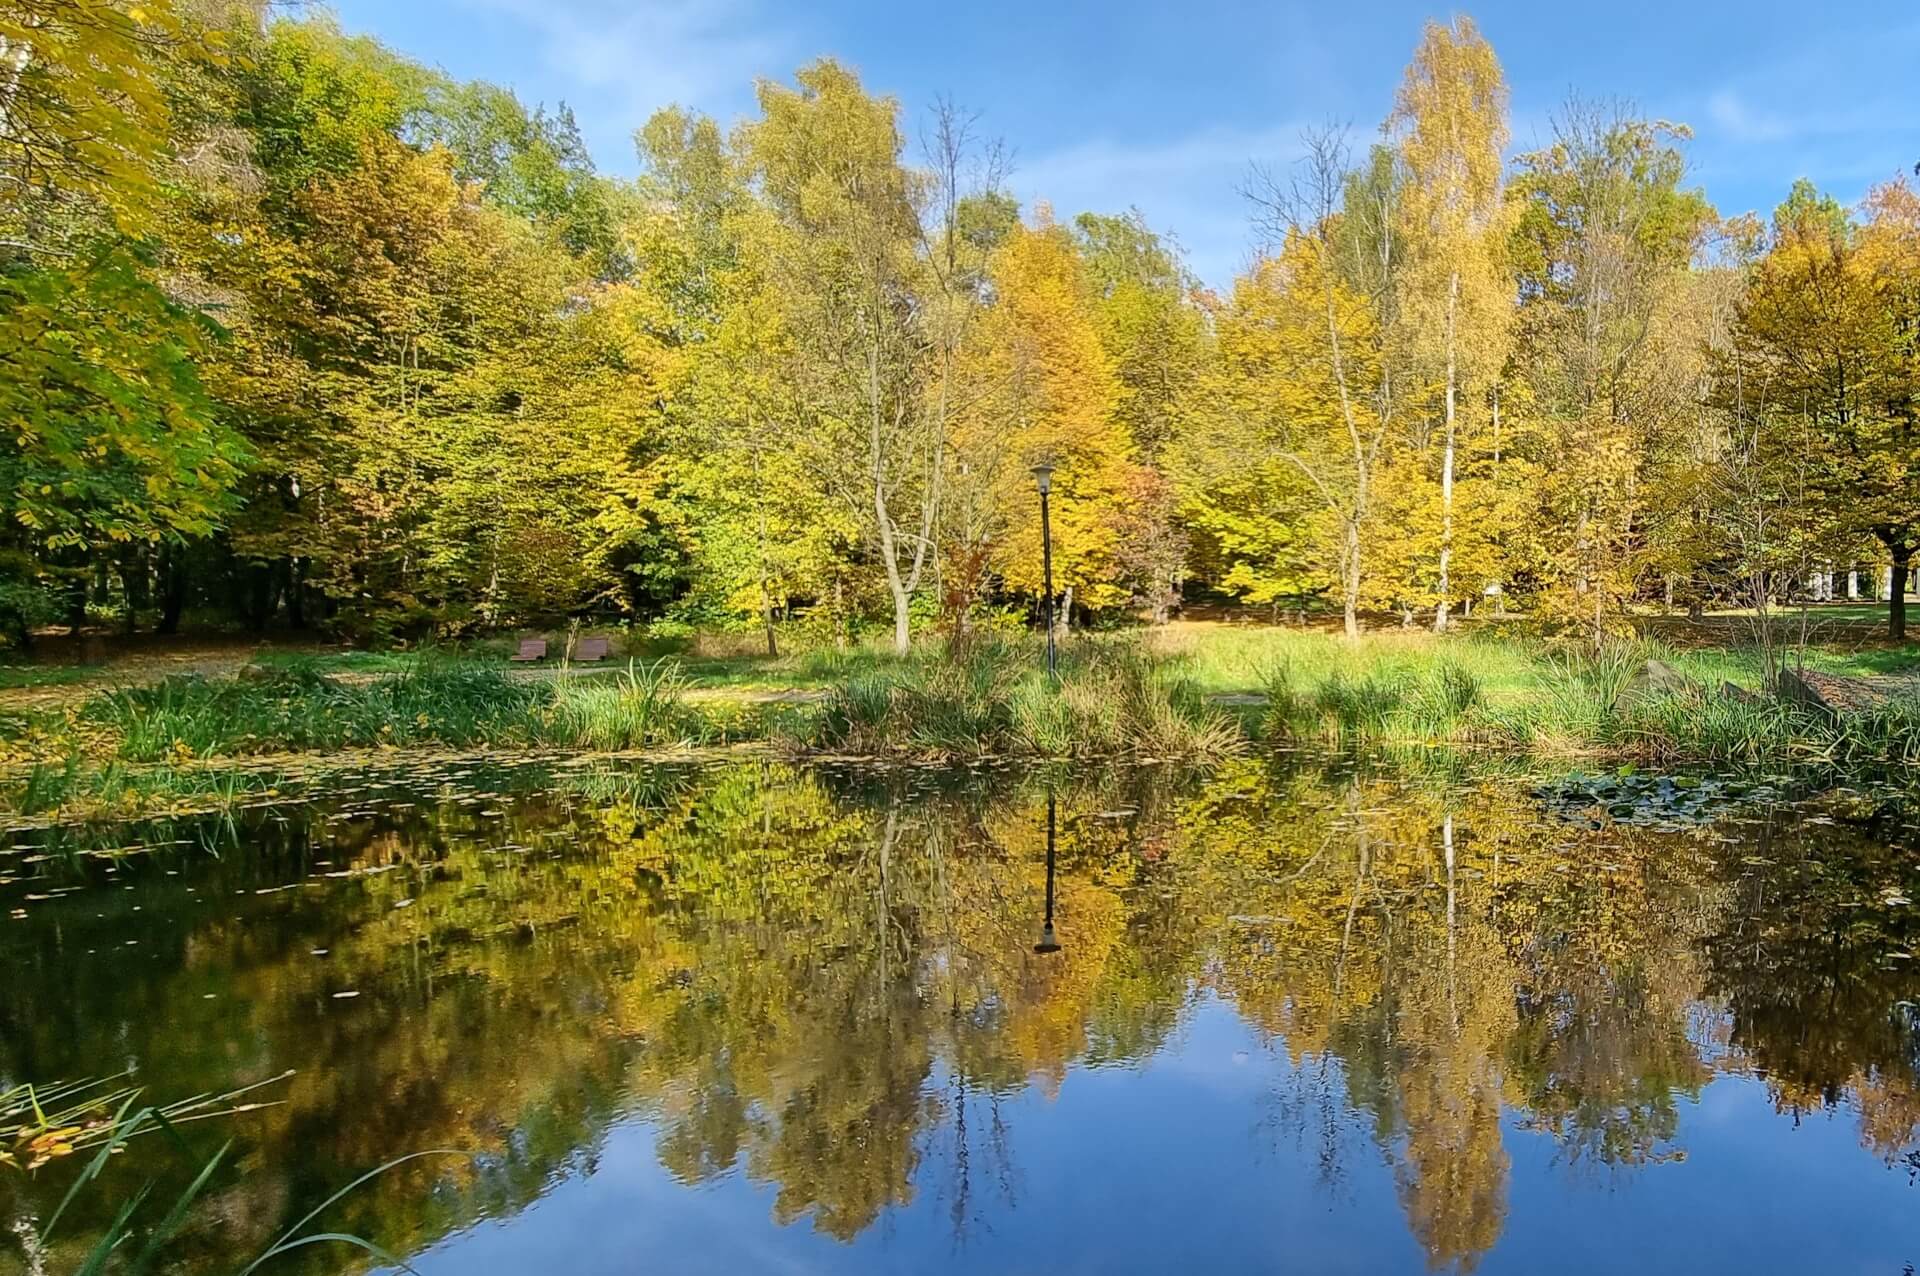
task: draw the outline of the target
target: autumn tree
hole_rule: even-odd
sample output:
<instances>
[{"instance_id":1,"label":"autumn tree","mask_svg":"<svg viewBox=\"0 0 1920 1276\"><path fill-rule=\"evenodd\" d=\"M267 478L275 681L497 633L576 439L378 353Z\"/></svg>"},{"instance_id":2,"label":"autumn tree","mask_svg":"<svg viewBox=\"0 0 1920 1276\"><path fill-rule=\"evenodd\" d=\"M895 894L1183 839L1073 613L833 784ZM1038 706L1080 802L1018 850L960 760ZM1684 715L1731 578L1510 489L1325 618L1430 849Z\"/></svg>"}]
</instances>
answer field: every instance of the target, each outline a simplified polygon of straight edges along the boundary
<instances>
[{"instance_id":1,"label":"autumn tree","mask_svg":"<svg viewBox=\"0 0 1920 1276\"><path fill-rule=\"evenodd\" d=\"M995 568L1009 587L1033 598L1043 592L1039 509L1028 467L1043 461L1054 464L1051 510L1055 582L1065 592L1068 613L1076 600L1093 609L1120 603L1118 502L1127 484L1133 445L1115 414L1120 385L1092 322L1090 292L1072 235L1042 208L1035 226L1016 228L997 249L990 268L994 302L980 318L968 357L969 378L984 389L958 423L956 453L987 492L998 522L990 537Z\"/></svg>"},{"instance_id":2,"label":"autumn tree","mask_svg":"<svg viewBox=\"0 0 1920 1276\"><path fill-rule=\"evenodd\" d=\"M204 367L223 414L252 444L243 512L218 539L202 585L258 626L284 609L289 620L384 633L450 632L563 613L603 590L593 521L607 483L659 392L643 341L622 346L605 326L618 253L606 237L612 199L567 128L484 86L458 86L326 21L266 23L244 12L232 17L233 72L176 86L196 158L184 168L168 263L181 288L224 322L228 338ZM171 618L184 591L176 563L170 575Z\"/></svg>"},{"instance_id":3,"label":"autumn tree","mask_svg":"<svg viewBox=\"0 0 1920 1276\"><path fill-rule=\"evenodd\" d=\"M1198 371L1206 349L1205 317L1192 299L1199 286L1185 268L1173 245L1149 227L1137 209L1121 215L1081 214L1072 223L1090 295L1093 322L1121 386L1115 411L1142 460L1154 461L1173 433L1178 402Z\"/></svg>"},{"instance_id":4,"label":"autumn tree","mask_svg":"<svg viewBox=\"0 0 1920 1276\"><path fill-rule=\"evenodd\" d=\"M1436 631L1445 631L1456 584L1453 575L1456 464L1463 434L1464 386L1486 387L1505 361L1512 296L1504 262L1503 154L1508 136L1508 91L1496 56L1470 19L1460 16L1447 25L1429 22L1404 77L1388 125L1407 175L1400 206L1405 264L1398 280L1403 291L1398 307L1406 338L1438 395L1441 418L1439 535L1434 593Z\"/></svg>"},{"instance_id":5,"label":"autumn tree","mask_svg":"<svg viewBox=\"0 0 1920 1276\"><path fill-rule=\"evenodd\" d=\"M740 144L775 221L768 266L796 333L795 376L808 410L809 456L826 483L852 510L879 564L892 605L895 651L909 648L912 603L933 563L933 536L946 468L946 404L929 374L925 260L919 254L926 181L903 165L898 103L868 95L853 72L827 59L802 69L793 88L765 81L759 87L761 118L744 128Z\"/></svg>"},{"instance_id":6,"label":"autumn tree","mask_svg":"<svg viewBox=\"0 0 1920 1276\"><path fill-rule=\"evenodd\" d=\"M1734 316L1730 343L1716 370L1715 396L1754 437L1755 450L1777 475L1772 502L1782 506L1781 533L1790 543L1771 550L1770 566L1777 577L1788 562L1806 563L1834 551L1847 535L1872 535L1885 546L1901 583L1912 558L1920 516L1910 477L1919 458L1912 414L1913 195L1901 183L1876 191L1866 229L1803 185L1775 213L1770 248L1754 266ZM1897 582L1889 604L1889 634L1904 635L1904 586Z\"/></svg>"},{"instance_id":7,"label":"autumn tree","mask_svg":"<svg viewBox=\"0 0 1920 1276\"><path fill-rule=\"evenodd\" d=\"M1920 468L1920 269L1920 196L1904 176L1874 189L1865 202L1866 222L1862 239L1862 265L1874 280L1888 324L1885 381L1874 388L1874 410L1869 421L1852 420L1836 442L1841 496L1838 507L1846 527L1865 531L1887 549L1895 587L1889 591L1889 637L1904 638L1906 577L1910 573L1914 549L1920 546L1920 508L1913 491Z\"/></svg>"},{"instance_id":8,"label":"autumn tree","mask_svg":"<svg viewBox=\"0 0 1920 1276\"><path fill-rule=\"evenodd\" d=\"M1258 170L1248 193L1271 249L1239 282L1216 318L1215 360L1190 397L1192 415L1176 449L1174 466L1188 490L1192 519L1236 561L1228 576L1249 598L1330 586L1341 596L1346 635L1357 638L1395 402L1393 364L1384 338L1392 323L1397 250L1396 176L1376 152L1371 170L1351 171L1344 138L1332 130L1307 135L1307 156L1286 176ZM1292 560L1289 575L1262 582L1244 551L1263 541Z\"/></svg>"},{"instance_id":9,"label":"autumn tree","mask_svg":"<svg viewBox=\"0 0 1920 1276\"><path fill-rule=\"evenodd\" d=\"M644 165L639 208L626 225L626 249L637 265L635 282L619 291L632 297L632 321L661 346L665 433L628 478L633 503L609 507L606 520L636 553L634 567L647 569L650 539L661 534L687 558L671 615L689 622L728 626L736 617L757 616L769 654L777 654L776 622L796 592L817 597L837 541L858 535L816 480L796 442L805 414L790 375L795 355L786 313L772 289L766 256L771 229L764 209L750 196L743 166L712 120L671 108L655 115L636 138Z\"/></svg>"},{"instance_id":10,"label":"autumn tree","mask_svg":"<svg viewBox=\"0 0 1920 1276\"><path fill-rule=\"evenodd\" d=\"M1532 410L1541 420L1542 500L1559 535L1548 550L1563 612L1581 612L1596 634L1604 627L1609 606L1630 595L1649 548L1649 511L1663 460L1684 437L1716 429L1701 403L1702 358L1710 333L1700 327L1690 269L1714 220L1701 194L1685 188L1684 129L1634 118L1621 109L1573 100L1557 118L1551 146L1520 157L1511 193L1518 213L1511 247L1519 281L1517 366L1524 370Z\"/></svg>"},{"instance_id":11,"label":"autumn tree","mask_svg":"<svg viewBox=\"0 0 1920 1276\"><path fill-rule=\"evenodd\" d=\"M1073 226L1091 293L1093 323L1120 385L1115 414L1130 436L1137 461L1122 502L1119 565L1126 584L1147 604L1153 623L1164 624L1189 572L1190 537L1181 520L1176 486L1165 472L1165 453L1177 430L1182 401L1190 394L1210 349L1206 315L1196 300L1200 285L1187 272L1174 245L1150 229L1137 209L1116 217L1083 212Z\"/></svg>"},{"instance_id":12,"label":"autumn tree","mask_svg":"<svg viewBox=\"0 0 1920 1276\"><path fill-rule=\"evenodd\" d=\"M969 436L966 420L995 392L972 353L980 317L992 299L991 266L996 252L1019 227L1018 205L1001 188L1007 160L998 142L984 143L977 135L978 118L944 97L937 104L920 137L930 194L927 215L922 218L922 251L930 286L927 298L932 384L932 410L950 445ZM973 610L986 591L1002 531L998 457L959 455L948 465L940 495L936 547L941 613L956 643L968 638Z\"/></svg>"},{"instance_id":13,"label":"autumn tree","mask_svg":"<svg viewBox=\"0 0 1920 1276\"><path fill-rule=\"evenodd\" d=\"M0 610L23 639L34 622L51 618L56 592L70 622L83 617L89 577L111 560L147 562L151 550L210 534L233 509L232 490L246 456L243 443L217 414L203 371L216 345L217 328L167 289L155 241L165 227L165 191L177 150L165 85L178 66L214 63L224 57L216 40L203 39L164 1L144 6L64 0L23 0L0 14L0 368L0 403L10 424L0 449L0 497L7 518L0 534Z\"/></svg>"}]
</instances>

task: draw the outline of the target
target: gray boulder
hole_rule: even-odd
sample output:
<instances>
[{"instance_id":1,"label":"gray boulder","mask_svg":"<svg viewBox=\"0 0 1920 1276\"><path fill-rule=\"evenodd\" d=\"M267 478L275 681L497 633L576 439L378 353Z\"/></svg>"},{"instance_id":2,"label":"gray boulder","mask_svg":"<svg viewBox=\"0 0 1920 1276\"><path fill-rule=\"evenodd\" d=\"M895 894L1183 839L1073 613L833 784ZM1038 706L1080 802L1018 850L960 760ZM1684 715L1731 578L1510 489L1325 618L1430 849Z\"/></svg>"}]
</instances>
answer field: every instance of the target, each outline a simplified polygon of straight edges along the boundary
<instances>
[{"instance_id":1,"label":"gray boulder","mask_svg":"<svg viewBox=\"0 0 1920 1276\"><path fill-rule=\"evenodd\" d=\"M1695 684L1671 665L1656 659L1647 661L1626 680L1616 694L1612 707L1617 711L1663 696L1689 694L1697 690Z\"/></svg>"},{"instance_id":2,"label":"gray boulder","mask_svg":"<svg viewBox=\"0 0 1920 1276\"><path fill-rule=\"evenodd\" d=\"M1901 687L1898 680L1856 678L1804 670L1782 670L1778 677L1777 687L1780 698L1834 720L1846 713L1867 712L1885 705Z\"/></svg>"}]
</instances>

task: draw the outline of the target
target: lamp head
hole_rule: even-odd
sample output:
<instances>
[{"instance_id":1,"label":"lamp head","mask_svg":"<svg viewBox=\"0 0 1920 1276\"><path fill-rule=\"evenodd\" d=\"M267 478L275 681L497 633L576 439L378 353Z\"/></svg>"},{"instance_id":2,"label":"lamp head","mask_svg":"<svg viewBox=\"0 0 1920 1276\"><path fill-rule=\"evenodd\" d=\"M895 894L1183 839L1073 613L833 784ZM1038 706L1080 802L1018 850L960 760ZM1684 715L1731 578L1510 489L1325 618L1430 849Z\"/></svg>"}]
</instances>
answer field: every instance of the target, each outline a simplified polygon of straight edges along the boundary
<instances>
[{"instance_id":1,"label":"lamp head","mask_svg":"<svg viewBox=\"0 0 1920 1276\"><path fill-rule=\"evenodd\" d=\"M1034 945L1034 951L1039 954L1050 954L1060 951L1061 946L1057 941L1052 923L1049 921L1043 925L1040 941Z\"/></svg>"},{"instance_id":2,"label":"lamp head","mask_svg":"<svg viewBox=\"0 0 1920 1276\"><path fill-rule=\"evenodd\" d=\"M1049 463L1043 462L1031 467L1031 472L1035 480L1039 493L1045 495L1050 491L1051 477L1055 467Z\"/></svg>"}]
</instances>

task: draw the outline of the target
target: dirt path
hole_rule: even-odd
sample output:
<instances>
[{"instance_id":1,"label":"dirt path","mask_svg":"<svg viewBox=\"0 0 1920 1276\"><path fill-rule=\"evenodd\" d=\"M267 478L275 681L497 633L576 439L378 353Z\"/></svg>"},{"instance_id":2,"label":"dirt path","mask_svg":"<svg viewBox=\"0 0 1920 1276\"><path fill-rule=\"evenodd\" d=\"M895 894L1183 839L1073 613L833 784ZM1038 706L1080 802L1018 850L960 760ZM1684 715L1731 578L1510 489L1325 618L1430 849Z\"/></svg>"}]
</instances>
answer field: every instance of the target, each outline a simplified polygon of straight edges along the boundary
<instances>
[{"instance_id":1,"label":"dirt path","mask_svg":"<svg viewBox=\"0 0 1920 1276\"><path fill-rule=\"evenodd\" d=\"M268 644L257 642L185 642L163 647L155 646L115 653L86 650L85 656L106 655L104 662L77 665L48 659L31 667L59 671L62 681L40 685L0 688L0 715L57 709L80 702L102 690L114 687L140 685L172 676L232 677ZM67 678L68 670L85 670L79 676Z\"/></svg>"},{"instance_id":2,"label":"dirt path","mask_svg":"<svg viewBox=\"0 0 1920 1276\"><path fill-rule=\"evenodd\" d=\"M59 680L31 686L0 687L0 716L60 710L109 688L149 684L170 676L232 677L266 651L324 652L319 648L259 641L209 640L165 642L151 640L115 649L120 645L95 638L44 643L31 667ZM687 699L697 702L735 702L749 704L805 704L826 701L830 692L816 688L760 688L698 685L697 681L686 689ZM561 669L555 665L509 666L504 671L509 678L528 683L551 683L560 676ZM572 665L565 672L570 679L601 679L626 673L625 663L610 663L590 666ZM382 673L336 669L328 675L343 683L357 684L376 680Z\"/></svg>"}]
</instances>

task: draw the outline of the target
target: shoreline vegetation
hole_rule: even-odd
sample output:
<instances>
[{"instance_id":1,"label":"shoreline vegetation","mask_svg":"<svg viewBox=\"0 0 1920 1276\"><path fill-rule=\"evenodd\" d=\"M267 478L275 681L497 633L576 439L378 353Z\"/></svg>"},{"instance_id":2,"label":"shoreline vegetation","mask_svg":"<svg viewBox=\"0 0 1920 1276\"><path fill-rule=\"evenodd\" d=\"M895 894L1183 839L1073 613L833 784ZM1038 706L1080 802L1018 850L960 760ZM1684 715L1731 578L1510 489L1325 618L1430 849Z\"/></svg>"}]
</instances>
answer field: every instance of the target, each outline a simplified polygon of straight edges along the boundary
<instances>
[{"instance_id":1,"label":"shoreline vegetation","mask_svg":"<svg viewBox=\"0 0 1920 1276\"><path fill-rule=\"evenodd\" d=\"M280 799L330 763L447 752L688 758L745 748L798 756L938 765L997 759L1211 762L1245 750L1300 746L1452 752L1555 768L1602 765L1819 767L1845 772L1920 767L1920 682L1901 677L1916 660L1902 649L1805 648L1788 662L1813 674L1873 680L1874 702L1840 714L1760 693L1761 657L1731 648L1680 649L1648 638L1591 645L1490 630L1451 635L1379 632L1354 643L1314 632L1181 624L1142 633L1076 635L1062 646L1058 686L1044 675L1041 640L1030 636L920 645L903 658L874 646L798 650L775 659L684 653L626 660L612 667L511 670L487 647L386 655L264 652L231 676L177 676L90 691L55 709L31 709L7 722L0 814L33 823L201 812Z\"/></svg>"}]
</instances>

